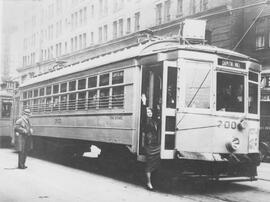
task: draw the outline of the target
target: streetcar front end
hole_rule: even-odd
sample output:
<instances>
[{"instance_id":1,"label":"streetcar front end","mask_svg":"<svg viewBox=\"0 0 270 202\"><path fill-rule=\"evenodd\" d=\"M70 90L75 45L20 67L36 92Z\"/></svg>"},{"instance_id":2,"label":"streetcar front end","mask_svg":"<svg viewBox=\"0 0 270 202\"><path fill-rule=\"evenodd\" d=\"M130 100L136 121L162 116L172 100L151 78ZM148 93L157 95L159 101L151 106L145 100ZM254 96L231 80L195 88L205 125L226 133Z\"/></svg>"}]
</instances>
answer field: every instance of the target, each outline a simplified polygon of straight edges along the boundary
<instances>
[{"instance_id":1,"label":"streetcar front end","mask_svg":"<svg viewBox=\"0 0 270 202\"><path fill-rule=\"evenodd\" d=\"M257 174L256 169L260 162L259 153L259 133L260 125L259 121L260 103L259 101L260 93L259 83L260 79L260 65L253 61L237 57L220 55L217 54L212 60L204 61L200 60L184 59L180 59L180 74L182 79L179 83L178 104L176 115L175 157L189 163L182 165L192 165L191 168L201 175L210 175L216 178L225 177L248 177L253 179Z\"/></svg>"}]
</instances>

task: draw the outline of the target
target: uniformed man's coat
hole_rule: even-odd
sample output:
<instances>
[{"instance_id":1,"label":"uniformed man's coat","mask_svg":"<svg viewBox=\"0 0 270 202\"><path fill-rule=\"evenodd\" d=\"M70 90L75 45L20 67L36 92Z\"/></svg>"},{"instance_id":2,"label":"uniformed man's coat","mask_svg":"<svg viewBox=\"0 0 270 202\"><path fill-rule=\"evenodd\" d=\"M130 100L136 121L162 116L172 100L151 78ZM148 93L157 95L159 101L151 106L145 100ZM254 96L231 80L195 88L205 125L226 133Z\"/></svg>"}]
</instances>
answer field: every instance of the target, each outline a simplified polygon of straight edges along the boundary
<instances>
[{"instance_id":1,"label":"uniformed man's coat","mask_svg":"<svg viewBox=\"0 0 270 202\"><path fill-rule=\"evenodd\" d=\"M30 136L32 135L32 128L30 122L23 116L21 116L16 122L15 128L15 132L17 137L17 141L16 148L18 152L23 151L28 150L28 151L32 149L33 145L32 144L32 140Z\"/></svg>"}]
</instances>

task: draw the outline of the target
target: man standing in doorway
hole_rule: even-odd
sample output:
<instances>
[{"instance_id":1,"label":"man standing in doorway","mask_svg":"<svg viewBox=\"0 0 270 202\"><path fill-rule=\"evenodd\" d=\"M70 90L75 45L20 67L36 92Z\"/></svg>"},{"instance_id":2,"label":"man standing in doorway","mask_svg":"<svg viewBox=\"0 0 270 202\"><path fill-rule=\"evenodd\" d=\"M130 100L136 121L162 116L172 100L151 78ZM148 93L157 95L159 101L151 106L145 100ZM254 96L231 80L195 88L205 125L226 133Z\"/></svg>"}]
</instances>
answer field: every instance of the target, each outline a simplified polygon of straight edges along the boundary
<instances>
[{"instance_id":1,"label":"man standing in doorway","mask_svg":"<svg viewBox=\"0 0 270 202\"><path fill-rule=\"evenodd\" d=\"M30 135L32 135L33 131L29 119L31 113L30 109L26 108L23 112L21 117L16 121L15 130L16 135L18 135L18 159L18 168L21 169L26 169L25 163L27 155L27 152L30 150L31 146Z\"/></svg>"}]
</instances>

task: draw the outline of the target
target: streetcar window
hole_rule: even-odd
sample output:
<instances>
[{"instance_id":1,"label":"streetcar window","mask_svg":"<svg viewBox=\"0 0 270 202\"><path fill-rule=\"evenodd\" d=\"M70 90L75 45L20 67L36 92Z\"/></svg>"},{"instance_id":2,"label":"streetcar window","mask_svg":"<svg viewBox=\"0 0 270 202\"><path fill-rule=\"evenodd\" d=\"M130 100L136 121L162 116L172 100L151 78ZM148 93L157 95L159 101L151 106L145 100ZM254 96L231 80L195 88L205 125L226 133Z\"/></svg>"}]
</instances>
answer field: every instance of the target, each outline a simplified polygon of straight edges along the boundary
<instances>
[{"instance_id":1,"label":"streetcar window","mask_svg":"<svg viewBox=\"0 0 270 202\"><path fill-rule=\"evenodd\" d=\"M95 90L91 91L88 91L88 107L89 109L94 108L96 108L97 100L97 91Z\"/></svg>"},{"instance_id":2,"label":"streetcar window","mask_svg":"<svg viewBox=\"0 0 270 202\"><path fill-rule=\"evenodd\" d=\"M59 93L59 84L55 84L57 85L53 85L53 94L55 94Z\"/></svg>"},{"instance_id":3,"label":"streetcar window","mask_svg":"<svg viewBox=\"0 0 270 202\"><path fill-rule=\"evenodd\" d=\"M23 92L23 99L27 99L27 92Z\"/></svg>"},{"instance_id":4,"label":"streetcar window","mask_svg":"<svg viewBox=\"0 0 270 202\"><path fill-rule=\"evenodd\" d=\"M67 95L63 95L59 98L61 99L60 102L60 110L66 110L67 104Z\"/></svg>"},{"instance_id":5,"label":"streetcar window","mask_svg":"<svg viewBox=\"0 0 270 202\"><path fill-rule=\"evenodd\" d=\"M120 72L113 72L112 75L112 84L116 84L123 83L124 76L124 72L122 71L118 71Z\"/></svg>"},{"instance_id":6,"label":"streetcar window","mask_svg":"<svg viewBox=\"0 0 270 202\"><path fill-rule=\"evenodd\" d=\"M44 88L41 88L40 91L40 96L44 96Z\"/></svg>"},{"instance_id":7,"label":"streetcar window","mask_svg":"<svg viewBox=\"0 0 270 202\"><path fill-rule=\"evenodd\" d=\"M57 111L59 108L59 98L60 97L56 96L54 97L53 98L53 111Z\"/></svg>"},{"instance_id":8,"label":"streetcar window","mask_svg":"<svg viewBox=\"0 0 270 202\"><path fill-rule=\"evenodd\" d=\"M23 101L23 108L24 110L27 106L27 101Z\"/></svg>"},{"instance_id":9,"label":"streetcar window","mask_svg":"<svg viewBox=\"0 0 270 202\"><path fill-rule=\"evenodd\" d=\"M109 85L109 74L103 74L105 75L100 75L100 79L99 86L102 86Z\"/></svg>"},{"instance_id":10,"label":"streetcar window","mask_svg":"<svg viewBox=\"0 0 270 202\"><path fill-rule=\"evenodd\" d=\"M257 114L258 112L258 84L253 83L249 83L249 91L248 108L248 112L253 114Z\"/></svg>"},{"instance_id":11,"label":"streetcar window","mask_svg":"<svg viewBox=\"0 0 270 202\"><path fill-rule=\"evenodd\" d=\"M82 92L78 93L78 109L85 109L86 97L86 92Z\"/></svg>"},{"instance_id":12,"label":"streetcar window","mask_svg":"<svg viewBox=\"0 0 270 202\"><path fill-rule=\"evenodd\" d=\"M189 62L186 64L188 68L185 68L185 73L184 73L186 81L186 85L185 88L186 92L186 96L185 103L186 107L208 109L210 108L210 93L211 81L210 70L211 72L210 65L207 63Z\"/></svg>"},{"instance_id":13,"label":"streetcar window","mask_svg":"<svg viewBox=\"0 0 270 202\"><path fill-rule=\"evenodd\" d=\"M76 80L74 81L69 82L69 91L73 91L76 90Z\"/></svg>"},{"instance_id":14,"label":"streetcar window","mask_svg":"<svg viewBox=\"0 0 270 202\"><path fill-rule=\"evenodd\" d=\"M51 93L51 86L47 86L46 89L46 95L50 95Z\"/></svg>"},{"instance_id":15,"label":"streetcar window","mask_svg":"<svg viewBox=\"0 0 270 202\"><path fill-rule=\"evenodd\" d=\"M60 86L60 92L62 93L67 91L67 83L62 83Z\"/></svg>"},{"instance_id":16,"label":"streetcar window","mask_svg":"<svg viewBox=\"0 0 270 202\"><path fill-rule=\"evenodd\" d=\"M106 89L101 89L100 91L99 106L101 108L108 108L109 106L109 88L104 88Z\"/></svg>"},{"instance_id":17,"label":"streetcar window","mask_svg":"<svg viewBox=\"0 0 270 202\"><path fill-rule=\"evenodd\" d=\"M3 101L2 104L2 118L10 118L11 114L11 109L12 103L8 101Z\"/></svg>"},{"instance_id":18,"label":"streetcar window","mask_svg":"<svg viewBox=\"0 0 270 202\"><path fill-rule=\"evenodd\" d=\"M75 110L76 109L75 105L76 107L76 93L73 93L69 95L69 99L67 100L69 100L68 109L71 110Z\"/></svg>"},{"instance_id":19,"label":"streetcar window","mask_svg":"<svg viewBox=\"0 0 270 202\"><path fill-rule=\"evenodd\" d=\"M34 99L32 110L33 112L37 112L38 110L38 99Z\"/></svg>"},{"instance_id":20,"label":"streetcar window","mask_svg":"<svg viewBox=\"0 0 270 202\"><path fill-rule=\"evenodd\" d=\"M38 95L38 89L35 89L34 92L34 97L37 97Z\"/></svg>"},{"instance_id":21,"label":"streetcar window","mask_svg":"<svg viewBox=\"0 0 270 202\"><path fill-rule=\"evenodd\" d=\"M88 88L92 88L97 86L97 76L92 77L88 78Z\"/></svg>"},{"instance_id":22,"label":"streetcar window","mask_svg":"<svg viewBox=\"0 0 270 202\"><path fill-rule=\"evenodd\" d=\"M253 72L249 72L248 76L249 78L249 80L256 82L258 82L258 74Z\"/></svg>"},{"instance_id":23,"label":"streetcar window","mask_svg":"<svg viewBox=\"0 0 270 202\"><path fill-rule=\"evenodd\" d=\"M32 98L32 91L28 91L28 98Z\"/></svg>"},{"instance_id":24,"label":"streetcar window","mask_svg":"<svg viewBox=\"0 0 270 202\"><path fill-rule=\"evenodd\" d=\"M86 79L80 79L82 80L78 80L78 90L85 89L86 87Z\"/></svg>"},{"instance_id":25,"label":"streetcar window","mask_svg":"<svg viewBox=\"0 0 270 202\"><path fill-rule=\"evenodd\" d=\"M221 72L217 73L217 102L216 107L217 111L238 112L244 112L244 76L225 73L219 73Z\"/></svg>"},{"instance_id":26,"label":"streetcar window","mask_svg":"<svg viewBox=\"0 0 270 202\"><path fill-rule=\"evenodd\" d=\"M51 97L47 97L49 98L46 98L46 102L45 111L51 111L52 104L52 100Z\"/></svg>"},{"instance_id":27,"label":"streetcar window","mask_svg":"<svg viewBox=\"0 0 270 202\"><path fill-rule=\"evenodd\" d=\"M122 86L118 87L116 87L112 88L112 107L115 108L122 108L124 105L124 87Z\"/></svg>"},{"instance_id":28,"label":"streetcar window","mask_svg":"<svg viewBox=\"0 0 270 202\"><path fill-rule=\"evenodd\" d=\"M41 98L40 101L40 106L39 110L42 112L43 112L46 106L46 98Z\"/></svg>"}]
</instances>

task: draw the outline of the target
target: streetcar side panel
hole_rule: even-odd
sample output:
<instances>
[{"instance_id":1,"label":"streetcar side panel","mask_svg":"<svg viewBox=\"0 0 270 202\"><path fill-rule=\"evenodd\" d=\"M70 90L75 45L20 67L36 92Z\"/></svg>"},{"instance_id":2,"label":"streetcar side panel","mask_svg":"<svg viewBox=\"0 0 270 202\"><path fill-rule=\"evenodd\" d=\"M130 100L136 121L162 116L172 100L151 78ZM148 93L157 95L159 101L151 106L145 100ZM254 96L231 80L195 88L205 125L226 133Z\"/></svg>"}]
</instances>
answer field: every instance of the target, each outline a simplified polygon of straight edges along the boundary
<instances>
[{"instance_id":1,"label":"streetcar side panel","mask_svg":"<svg viewBox=\"0 0 270 202\"><path fill-rule=\"evenodd\" d=\"M132 146L133 151L136 151L136 132L137 134L135 114L137 110L134 101L136 98L136 80L138 72L138 67L134 65L134 59L91 69L82 72L51 80L23 88L22 98L22 107L28 107L29 104L33 114L31 119L35 132L34 136L50 137L66 139L76 139L94 142L103 142L121 144ZM76 86L74 91L70 91L69 86L75 80ZM61 84L66 83L67 89L65 92L61 92ZM79 86L82 79L86 79L86 87ZM52 92L46 96L46 89L49 85ZM58 85L59 90L54 94L54 86ZM38 90L38 95L34 98L35 90ZM45 92L39 95L42 88ZM93 76L96 83L94 86L93 82ZM29 91L32 96L28 97ZM27 96L23 96L26 91ZM65 102L62 101L65 96ZM70 99L73 95L74 99ZM58 98L58 102L53 102L57 100Z\"/></svg>"}]
</instances>

